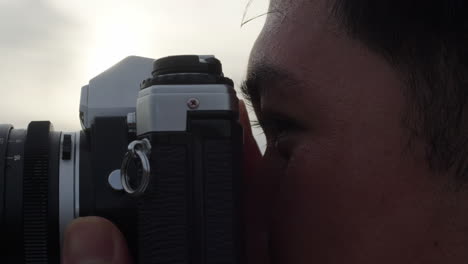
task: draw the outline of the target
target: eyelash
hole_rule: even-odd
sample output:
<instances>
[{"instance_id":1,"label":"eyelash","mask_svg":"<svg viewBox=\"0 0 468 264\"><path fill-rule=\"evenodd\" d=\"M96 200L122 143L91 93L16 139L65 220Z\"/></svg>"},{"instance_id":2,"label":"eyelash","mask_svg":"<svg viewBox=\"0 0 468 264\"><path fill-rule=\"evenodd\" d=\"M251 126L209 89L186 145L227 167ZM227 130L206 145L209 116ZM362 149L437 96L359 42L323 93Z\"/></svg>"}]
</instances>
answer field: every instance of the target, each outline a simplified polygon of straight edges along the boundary
<instances>
[{"instance_id":1,"label":"eyelash","mask_svg":"<svg viewBox=\"0 0 468 264\"><path fill-rule=\"evenodd\" d=\"M257 120L252 121L252 127L262 128L262 133L266 136L268 144L275 144L279 137L292 130L298 127L291 121L282 119L272 118L266 118L261 121Z\"/></svg>"}]
</instances>

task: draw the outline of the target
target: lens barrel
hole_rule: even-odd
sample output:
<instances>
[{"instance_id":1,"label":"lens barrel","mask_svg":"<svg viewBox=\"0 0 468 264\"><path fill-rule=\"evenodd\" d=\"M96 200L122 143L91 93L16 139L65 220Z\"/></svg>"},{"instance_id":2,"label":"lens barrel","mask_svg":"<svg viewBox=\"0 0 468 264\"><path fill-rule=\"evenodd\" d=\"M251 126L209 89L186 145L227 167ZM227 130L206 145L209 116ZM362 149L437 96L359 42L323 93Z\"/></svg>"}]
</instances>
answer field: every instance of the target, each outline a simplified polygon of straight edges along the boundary
<instances>
[{"instance_id":1,"label":"lens barrel","mask_svg":"<svg viewBox=\"0 0 468 264\"><path fill-rule=\"evenodd\" d=\"M4 204L2 219L1 244L2 256L6 263L22 263L20 258L23 253L22 209L23 177L24 143L26 136L26 130L13 129L11 126L3 125L3 131L4 155L0 157L4 165L2 169L4 184L3 186L4 190L3 196Z\"/></svg>"},{"instance_id":2,"label":"lens barrel","mask_svg":"<svg viewBox=\"0 0 468 264\"><path fill-rule=\"evenodd\" d=\"M0 167L2 179L4 207L2 211L2 243L4 250L3 255L7 259L6 263L33 263L42 264L59 263L60 259L59 210L58 191L58 178L60 139L60 133L52 131L51 122L31 122L26 130L17 130L7 125L0 126L0 139L4 144L0 144Z\"/></svg>"},{"instance_id":3,"label":"lens barrel","mask_svg":"<svg viewBox=\"0 0 468 264\"><path fill-rule=\"evenodd\" d=\"M0 125L0 225L4 227L4 216L5 184L5 173L6 159L8 140L9 135L12 128L12 126L10 125Z\"/></svg>"},{"instance_id":4,"label":"lens barrel","mask_svg":"<svg viewBox=\"0 0 468 264\"><path fill-rule=\"evenodd\" d=\"M7 153L7 149L10 132L13 127L10 125L0 125L0 234L5 234L5 202L6 180L6 168L7 158L6 160ZM5 244L5 235L0 236L0 245L2 245L0 248L0 256L5 256L6 252Z\"/></svg>"}]
</instances>

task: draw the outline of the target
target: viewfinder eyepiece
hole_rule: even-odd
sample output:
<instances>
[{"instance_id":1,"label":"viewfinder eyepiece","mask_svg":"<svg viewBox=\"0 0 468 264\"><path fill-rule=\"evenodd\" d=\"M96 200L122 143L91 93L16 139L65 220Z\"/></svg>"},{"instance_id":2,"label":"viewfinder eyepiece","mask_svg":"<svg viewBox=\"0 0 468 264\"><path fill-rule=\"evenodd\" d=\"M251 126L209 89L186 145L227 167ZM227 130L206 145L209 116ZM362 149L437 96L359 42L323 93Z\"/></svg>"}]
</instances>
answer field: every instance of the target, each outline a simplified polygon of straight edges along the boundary
<instances>
[{"instance_id":1,"label":"viewfinder eyepiece","mask_svg":"<svg viewBox=\"0 0 468 264\"><path fill-rule=\"evenodd\" d=\"M152 74L154 78L160 75L170 74L187 73L197 73L217 75L223 75L222 70L222 66L219 60L212 56L183 55L181 56L171 56L162 58L155 61L153 65L153 69Z\"/></svg>"}]
</instances>

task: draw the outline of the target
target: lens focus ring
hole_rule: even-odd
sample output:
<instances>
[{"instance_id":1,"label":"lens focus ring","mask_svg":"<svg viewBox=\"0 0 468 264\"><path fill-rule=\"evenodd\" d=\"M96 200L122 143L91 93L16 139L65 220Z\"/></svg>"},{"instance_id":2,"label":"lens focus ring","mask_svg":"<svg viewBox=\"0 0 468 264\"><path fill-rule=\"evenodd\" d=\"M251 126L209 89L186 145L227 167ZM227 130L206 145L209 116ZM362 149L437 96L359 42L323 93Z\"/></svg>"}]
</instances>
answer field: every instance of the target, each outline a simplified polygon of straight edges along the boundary
<instances>
[{"instance_id":1,"label":"lens focus ring","mask_svg":"<svg viewBox=\"0 0 468 264\"><path fill-rule=\"evenodd\" d=\"M24 251L24 257L25 263L49 263L48 254L48 245L49 241L48 234L48 203L49 199L48 195L49 153L49 136L51 128L50 122L31 122L28 129L25 145L24 163L23 194L23 209Z\"/></svg>"}]
</instances>

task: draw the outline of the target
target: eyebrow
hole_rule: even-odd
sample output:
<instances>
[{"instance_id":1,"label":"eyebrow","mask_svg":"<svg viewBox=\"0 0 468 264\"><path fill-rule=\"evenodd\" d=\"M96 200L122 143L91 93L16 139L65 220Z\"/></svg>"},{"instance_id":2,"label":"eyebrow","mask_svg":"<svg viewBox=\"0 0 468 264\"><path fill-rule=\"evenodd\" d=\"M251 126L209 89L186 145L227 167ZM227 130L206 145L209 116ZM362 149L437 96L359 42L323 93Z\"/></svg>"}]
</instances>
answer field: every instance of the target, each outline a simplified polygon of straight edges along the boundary
<instances>
[{"instance_id":1,"label":"eyebrow","mask_svg":"<svg viewBox=\"0 0 468 264\"><path fill-rule=\"evenodd\" d=\"M305 86L303 82L294 77L293 74L284 69L279 68L272 65L264 64L254 66L250 69L246 79L241 85L240 89L242 93L246 100L250 102L254 107L259 105L261 98L273 90L268 88L274 85L276 89L281 89L277 92L287 93L287 88L293 86L297 87L301 87Z\"/></svg>"}]
</instances>

